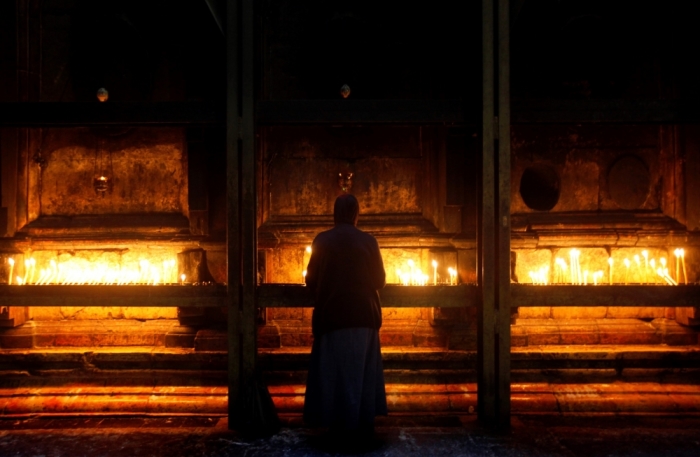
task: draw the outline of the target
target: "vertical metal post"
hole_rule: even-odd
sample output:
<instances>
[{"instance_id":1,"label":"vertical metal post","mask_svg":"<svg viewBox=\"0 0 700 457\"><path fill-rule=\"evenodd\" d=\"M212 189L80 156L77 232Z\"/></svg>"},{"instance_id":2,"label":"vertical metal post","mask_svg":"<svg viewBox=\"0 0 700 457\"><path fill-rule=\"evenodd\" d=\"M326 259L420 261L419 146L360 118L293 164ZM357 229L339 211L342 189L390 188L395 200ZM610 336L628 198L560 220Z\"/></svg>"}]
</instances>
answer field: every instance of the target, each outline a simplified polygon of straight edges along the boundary
<instances>
[{"instance_id":1,"label":"vertical metal post","mask_svg":"<svg viewBox=\"0 0 700 457\"><path fill-rule=\"evenodd\" d=\"M479 420L486 425L491 425L495 420L495 356L493 344L495 340L495 274L496 264L494 219L495 219L494 177L495 114L494 99L495 95L494 80L494 0L482 0L482 108L482 134L481 191L479 231L480 235L479 244L478 275L481 298L478 310L477 345L477 383L478 390L477 409Z\"/></svg>"},{"instance_id":2,"label":"vertical metal post","mask_svg":"<svg viewBox=\"0 0 700 457\"><path fill-rule=\"evenodd\" d=\"M510 137L508 27L509 0L482 0L482 60L483 82L481 199L480 204L478 276L481 294L481 302L478 310L477 349L478 417L485 426L501 428L506 427L510 424Z\"/></svg>"},{"instance_id":3,"label":"vertical metal post","mask_svg":"<svg viewBox=\"0 0 700 457\"><path fill-rule=\"evenodd\" d=\"M256 362L257 354L256 339L257 237L256 216L257 212L254 107L254 0L228 0L226 13L227 67L227 205L228 216L227 239L228 285L228 340L229 400L228 405L229 427L255 434L263 434L275 431L278 426L277 416L269 392L256 376Z\"/></svg>"},{"instance_id":4,"label":"vertical metal post","mask_svg":"<svg viewBox=\"0 0 700 457\"><path fill-rule=\"evenodd\" d=\"M496 223L498 227L497 234L497 323L496 366L497 378L496 393L497 427L505 428L510 426L510 358L511 340L510 336L511 314L510 284L511 276L510 251L510 183L511 175L510 90L509 17L510 19L509 0L498 0L497 22L498 26L497 52L498 66L497 76L498 86L497 108L498 126L498 163L497 170L498 180L497 197L498 211Z\"/></svg>"},{"instance_id":5,"label":"vertical metal post","mask_svg":"<svg viewBox=\"0 0 700 457\"><path fill-rule=\"evenodd\" d=\"M242 153L240 159L240 186L241 224L242 284L240 308L242 317L241 338L241 382L244 387L241 405L245 405L242 425L246 428L257 425L262 418L256 415L255 401L258 399L255 375L255 364L257 355L255 310L256 312L257 260L256 219L256 197L254 131L254 63L253 59L254 41L254 30L253 0L239 0L241 15L241 81L240 85L241 95L241 139Z\"/></svg>"},{"instance_id":6,"label":"vertical metal post","mask_svg":"<svg viewBox=\"0 0 700 457\"><path fill-rule=\"evenodd\" d=\"M227 223L227 253L228 343L228 407L229 427L233 428L236 421L236 405L241 393L242 363L241 350L242 314L241 310L242 302L242 250L240 232L241 219L240 192L240 172L239 165L242 152L240 99L239 82L241 78L239 62L239 32L240 27L239 8L240 0L228 0L226 11L226 62L227 68L226 111Z\"/></svg>"},{"instance_id":7,"label":"vertical metal post","mask_svg":"<svg viewBox=\"0 0 700 457\"><path fill-rule=\"evenodd\" d=\"M229 307L228 311L229 371L229 427L246 427L246 423L254 417L250 401L255 395L256 328L255 324L256 252L256 216L253 99L254 95L253 66L253 0L230 0L227 5L227 204L228 217L227 238Z\"/></svg>"}]
</instances>

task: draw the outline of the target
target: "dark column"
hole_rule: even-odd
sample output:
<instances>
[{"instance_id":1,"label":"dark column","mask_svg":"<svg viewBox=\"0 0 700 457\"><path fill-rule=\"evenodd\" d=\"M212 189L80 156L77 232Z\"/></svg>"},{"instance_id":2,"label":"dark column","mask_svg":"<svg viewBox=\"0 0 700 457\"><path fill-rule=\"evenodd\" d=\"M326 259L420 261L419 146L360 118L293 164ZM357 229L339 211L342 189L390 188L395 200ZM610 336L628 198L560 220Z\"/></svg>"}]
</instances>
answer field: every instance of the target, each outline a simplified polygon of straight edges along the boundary
<instances>
[{"instance_id":1,"label":"dark column","mask_svg":"<svg viewBox=\"0 0 700 457\"><path fill-rule=\"evenodd\" d=\"M479 261L478 276L481 293L481 301L478 312L478 415L481 422L488 427L505 428L510 424L510 137L508 23L509 0L483 0L482 5L483 85L481 190L479 236Z\"/></svg>"},{"instance_id":2,"label":"dark column","mask_svg":"<svg viewBox=\"0 0 700 457\"><path fill-rule=\"evenodd\" d=\"M256 270L256 216L254 134L254 106L253 29L254 23L253 0L228 0L227 5L226 20L227 60L227 136L226 140L227 160L227 216L228 312L229 427L249 432L258 433L273 430L277 425L274 406L267 390L256 377Z\"/></svg>"}]
</instances>

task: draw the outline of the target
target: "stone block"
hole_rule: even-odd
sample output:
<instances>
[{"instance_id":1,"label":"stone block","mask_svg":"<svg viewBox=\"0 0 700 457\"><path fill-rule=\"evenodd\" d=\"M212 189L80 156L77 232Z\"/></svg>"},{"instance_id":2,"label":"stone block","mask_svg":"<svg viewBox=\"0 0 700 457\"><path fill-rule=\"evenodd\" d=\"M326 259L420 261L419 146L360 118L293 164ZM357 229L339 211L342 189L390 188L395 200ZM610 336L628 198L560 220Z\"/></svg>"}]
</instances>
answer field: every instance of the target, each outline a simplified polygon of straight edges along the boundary
<instances>
[{"instance_id":1,"label":"stone block","mask_svg":"<svg viewBox=\"0 0 700 457\"><path fill-rule=\"evenodd\" d=\"M303 316L303 308L269 308L267 318L272 321L277 320L302 320Z\"/></svg>"},{"instance_id":2,"label":"stone block","mask_svg":"<svg viewBox=\"0 0 700 457\"><path fill-rule=\"evenodd\" d=\"M557 331L552 333L534 333L536 334L529 333L527 336L527 345L530 346L553 345L557 345L560 344L560 335Z\"/></svg>"},{"instance_id":3,"label":"stone block","mask_svg":"<svg viewBox=\"0 0 700 457\"><path fill-rule=\"evenodd\" d=\"M519 319L527 319L531 318L538 319L547 319L552 317L551 307L519 307Z\"/></svg>"},{"instance_id":4,"label":"stone block","mask_svg":"<svg viewBox=\"0 0 700 457\"><path fill-rule=\"evenodd\" d=\"M197 332L197 329L193 327L181 326L173 326L166 334L164 340L164 346L170 348L178 347L179 348L194 348L194 343Z\"/></svg>"},{"instance_id":5,"label":"stone block","mask_svg":"<svg viewBox=\"0 0 700 457\"><path fill-rule=\"evenodd\" d=\"M552 307L552 318L557 319L601 319L606 317L607 311L607 307L602 306L600 307Z\"/></svg>"},{"instance_id":6,"label":"stone block","mask_svg":"<svg viewBox=\"0 0 700 457\"><path fill-rule=\"evenodd\" d=\"M228 351L228 339L226 331L206 330L199 330L195 338L194 343L195 351Z\"/></svg>"},{"instance_id":7,"label":"stone block","mask_svg":"<svg viewBox=\"0 0 700 457\"><path fill-rule=\"evenodd\" d=\"M387 308L382 308L382 317L383 321L400 320L416 320L421 319L421 308L395 308L389 307Z\"/></svg>"},{"instance_id":8,"label":"stone block","mask_svg":"<svg viewBox=\"0 0 700 457\"><path fill-rule=\"evenodd\" d=\"M388 331L384 331L383 328L380 332L380 343L382 347L394 347L413 346L413 337L412 333Z\"/></svg>"},{"instance_id":9,"label":"stone block","mask_svg":"<svg viewBox=\"0 0 700 457\"><path fill-rule=\"evenodd\" d=\"M313 335L310 328L304 332L291 333L280 333L280 347L308 347L312 346L313 342ZM279 330L283 332L283 328Z\"/></svg>"},{"instance_id":10,"label":"stone block","mask_svg":"<svg viewBox=\"0 0 700 457\"><path fill-rule=\"evenodd\" d=\"M281 347L281 343L280 332L279 327L273 324L268 323L267 325L262 326L258 326L257 341L258 348L277 348Z\"/></svg>"},{"instance_id":11,"label":"stone block","mask_svg":"<svg viewBox=\"0 0 700 457\"><path fill-rule=\"evenodd\" d=\"M513 412L559 413L558 403L556 397L550 392L513 392L511 395L511 407Z\"/></svg>"},{"instance_id":12,"label":"stone block","mask_svg":"<svg viewBox=\"0 0 700 457\"><path fill-rule=\"evenodd\" d=\"M17 327L0 329L0 348L7 349L15 349L32 348L36 346L35 337L36 335L35 322L29 321Z\"/></svg>"}]
</instances>

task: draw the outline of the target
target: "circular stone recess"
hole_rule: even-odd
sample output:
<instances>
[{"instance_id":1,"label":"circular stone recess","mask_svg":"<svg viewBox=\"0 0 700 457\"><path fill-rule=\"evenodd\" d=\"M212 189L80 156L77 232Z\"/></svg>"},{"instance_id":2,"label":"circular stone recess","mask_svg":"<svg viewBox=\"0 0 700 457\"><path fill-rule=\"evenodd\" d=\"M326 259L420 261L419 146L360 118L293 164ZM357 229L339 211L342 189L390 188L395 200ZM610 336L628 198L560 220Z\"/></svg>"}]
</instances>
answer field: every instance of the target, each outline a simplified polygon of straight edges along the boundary
<instances>
[{"instance_id":1,"label":"circular stone recess","mask_svg":"<svg viewBox=\"0 0 700 457\"><path fill-rule=\"evenodd\" d=\"M627 155L619 158L615 161L609 170L607 178L609 192L610 196L622 209L631 210L640 208L645 202L649 194L651 181L649 170L646 165L638 156Z\"/></svg>"},{"instance_id":2,"label":"circular stone recess","mask_svg":"<svg viewBox=\"0 0 700 457\"><path fill-rule=\"evenodd\" d=\"M520 182L519 192L525 204L531 209L541 211L548 211L555 207L559 199L560 193L560 179L558 174L554 168L549 165L540 163L531 165L524 170Z\"/></svg>"}]
</instances>

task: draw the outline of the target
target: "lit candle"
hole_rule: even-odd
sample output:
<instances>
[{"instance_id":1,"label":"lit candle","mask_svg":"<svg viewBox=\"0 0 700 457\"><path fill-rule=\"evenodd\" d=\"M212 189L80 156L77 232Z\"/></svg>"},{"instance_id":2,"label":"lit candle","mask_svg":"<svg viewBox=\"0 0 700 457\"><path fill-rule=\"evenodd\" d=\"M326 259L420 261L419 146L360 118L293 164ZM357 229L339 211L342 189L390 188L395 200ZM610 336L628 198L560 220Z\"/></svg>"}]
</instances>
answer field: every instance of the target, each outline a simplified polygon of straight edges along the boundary
<instances>
[{"instance_id":1,"label":"lit candle","mask_svg":"<svg viewBox=\"0 0 700 457\"><path fill-rule=\"evenodd\" d=\"M680 268L680 250L681 249L677 248L673 251L676 259L675 266L675 277L677 282L680 282L680 276L679 278Z\"/></svg>"},{"instance_id":2,"label":"lit candle","mask_svg":"<svg viewBox=\"0 0 700 457\"><path fill-rule=\"evenodd\" d=\"M305 277L303 273L305 270L305 268L308 268L308 264L310 260L310 257L312 250L311 246L306 246L305 249L303 256L302 265L302 275Z\"/></svg>"},{"instance_id":3,"label":"lit candle","mask_svg":"<svg viewBox=\"0 0 700 457\"><path fill-rule=\"evenodd\" d=\"M579 278L577 276L578 271L577 266L577 258L579 250L573 249L570 252L570 257L571 279L571 284L575 284L579 282Z\"/></svg>"},{"instance_id":4,"label":"lit candle","mask_svg":"<svg viewBox=\"0 0 700 457\"><path fill-rule=\"evenodd\" d=\"M628 283L630 263L629 259L625 258L624 260L624 264L626 268L625 277L624 281L625 285Z\"/></svg>"},{"instance_id":5,"label":"lit candle","mask_svg":"<svg viewBox=\"0 0 700 457\"><path fill-rule=\"evenodd\" d=\"M181 285L185 285L184 284L186 278L186 276L183 272L180 277L180 281Z\"/></svg>"},{"instance_id":6,"label":"lit candle","mask_svg":"<svg viewBox=\"0 0 700 457\"><path fill-rule=\"evenodd\" d=\"M649 282L648 277L648 270L649 266L648 251L644 249L641 253L644 258L645 262L644 276L643 281L645 283Z\"/></svg>"},{"instance_id":7,"label":"lit candle","mask_svg":"<svg viewBox=\"0 0 700 457\"><path fill-rule=\"evenodd\" d=\"M682 267L684 280L684 284L688 285L687 284L687 272L685 263L684 256L685 253L683 248L680 248L679 252L681 260Z\"/></svg>"},{"instance_id":8,"label":"lit candle","mask_svg":"<svg viewBox=\"0 0 700 457\"><path fill-rule=\"evenodd\" d=\"M608 258L609 270L609 285L612 285L613 283L613 265L614 261L612 257L610 257Z\"/></svg>"},{"instance_id":9,"label":"lit candle","mask_svg":"<svg viewBox=\"0 0 700 457\"><path fill-rule=\"evenodd\" d=\"M8 279L8 285L11 285L12 283L13 271L15 262L13 258L8 258L8 262L10 266L10 269Z\"/></svg>"},{"instance_id":10,"label":"lit candle","mask_svg":"<svg viewBox=\"0 0 700 457\"><path fill-rule=\"evenodd\" d=\"M17 285L21 285L25 284L23 282L23 278L19 276L17 276L16 279Z\"/></svg>"},{"instance_id":11,"label":"lit candle","mask_svg":"<svg viewBox=\"0 0 700 457\"><path fill-rule=\"evenodd\" d=\"M671 282L671 285L678 285L678 283L669 275L669 271L668 268L664 268L663 271L664 276Z\"/></svg>"},{"instance_id":12,"label":"lit candle","mask_svg":"<svg viewBox=\"0 0 700 457\"><path fill-rule=\"evenodd\" d=\"M656 266L655 259L651 259L649 262L652 272L656 271ZM656 277L653 276L653 273L652 275L653 279L653 283L656 283L657 281Z\"/></svg>"},{"instance_id":13,"label":"lit candle","mask_svg":"<svg viewBox=\"0 0 700 457\"><path fill-rule=\"evenodd\" d=\"M307 275L307 270L303 270L302 273L302 283L305 284L305 279Z\"/></svg>"},{"instance_id":14,"label":"lit candle","mask_svg":"<svg viewBox=\"0 0 700 457\"><path fill-rule=\"evenodd\" d=\"M22 284L26 284L27 281L29 276L30 271L31 263L29 259L25 259L25 269L24 276L22 280Z\"/></svg>"},{"instance_id":15,"label":"lit candle","mask_svg":"<svg viewBox=\"0 0 700 457\"><path fill-rule=\"evenodd\" d=\"M588 275L588 271L586 270L584 270L583 275L583 285L587 285Z\"/></svg>"},{"instance_id":16,"label":"lit candle","mask_svg":"<svg viewBox=\"0 0 700 457\"><path fill-rule=\"evenodd\" d=\"M661 267L665 270L663 271L667 271L666 264L667 266L667 262L666 258L662 257L661 257L659 261L660 261Z\"/></svg>"},{"instance_id":17,"label":"lit candle","mask_svg":"<svg viewBox=\"0 0 700 457\"><path fill-rule=\"evenodd\" d=\"M639 255L634 255L633 259L634 259L637 269L637 271L640 277L639 279L641 284L642 280L642 276L640 259Z\"/></svg>"},{"instance_id":18,"label":"lit candle","mask_svg":"<svg viewBox=\"0 0 700 457\"><path fill-rule=\"evenodd\" d=\"M415 279L415 273L414 268L415 264L413 260L409 259L407 263L409 267L409 277L410 285L414 285Z\"/></svg>"},{"instance_id":19,"label":"lit candle","mask_svg":"<svg viewBox=\"0 0 700 457\"><path fill-rule=\"evenodd\" d=\"M30 283L34 283L35 281L34 282L36 271L36 261L33 257L31 258L30 259L30 264L31 268L30 277Z\"/></svg>"},{"instance_id":20,"label":"lit candle","mask_svg":"<svg viewBox=\"0 0 700 457\"><path fill-rule=\"evenodd\" d=\"M673 285L673 281L665 275L662 268L658 268L656 271L658 275L666 281L668 285Z\"/></svg>"},{"instance_id":21,"label":"lit candle","mask_svg":"<svg viewBox=\"0 0 700 457\"><path fill-rule=\"evenodd\" d=\"M435 260L432 261L433 271L433 285L437 285L437 270L438 262Z\"/></svg>"}]
</instances>

